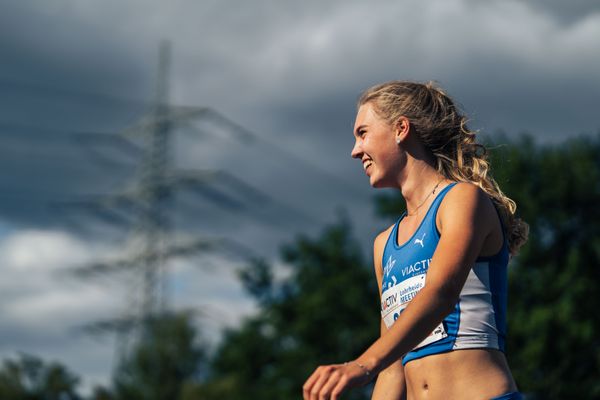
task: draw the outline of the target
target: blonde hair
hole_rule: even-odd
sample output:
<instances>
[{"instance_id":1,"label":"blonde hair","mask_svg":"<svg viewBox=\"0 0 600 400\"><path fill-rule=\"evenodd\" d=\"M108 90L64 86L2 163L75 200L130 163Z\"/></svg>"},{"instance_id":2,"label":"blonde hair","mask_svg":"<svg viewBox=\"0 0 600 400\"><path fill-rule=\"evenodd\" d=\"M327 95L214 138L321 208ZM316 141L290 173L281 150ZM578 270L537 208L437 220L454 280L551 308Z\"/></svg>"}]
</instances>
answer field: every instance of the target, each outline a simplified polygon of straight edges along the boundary
<instances>
[{"instance_id":1,"label":"blonde hair","mask_svg":"<svg viewBox=\"0 0 600 400\"><path fill-rule=\"evenodd\" d=\"M373 106L374 110L392 126L396 124L401 116L408 118L411 127L420 140L435 158L437 171L449 180L460 182L471 182L479 187L490 196L500 215L506 232L511 254L515 255L519 249L527 240L529 228L525 222L515 216L517 204L502 192L494 179L488 175L490 165L487 159L487 149L475 141L476 132L468 129L466 117L462 115L448 95L433 82L422 83L402 81L391 81L368 88L359 98L358 106L369 103Z\"/></svg>"}]
</instances>

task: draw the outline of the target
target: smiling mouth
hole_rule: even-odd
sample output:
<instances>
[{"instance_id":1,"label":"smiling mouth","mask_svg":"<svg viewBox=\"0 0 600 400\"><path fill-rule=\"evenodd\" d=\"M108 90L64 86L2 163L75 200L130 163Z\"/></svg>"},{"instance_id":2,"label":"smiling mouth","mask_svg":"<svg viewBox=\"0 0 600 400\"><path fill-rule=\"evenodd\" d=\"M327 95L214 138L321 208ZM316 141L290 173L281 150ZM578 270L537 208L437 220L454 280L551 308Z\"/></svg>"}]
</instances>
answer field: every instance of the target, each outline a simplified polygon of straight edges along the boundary
<instances>
[{"instance_id":1,"label":"smiling mouth","mask_svg":"<svg viewBox=\"0 0 600 400\"><path fill-rule=\"evenodd\" d=\"M367 161L363 162L363 169L366 171L368 167L372 165L372 161L370 160L365 160Z\"/></svg>"}]
</instances>

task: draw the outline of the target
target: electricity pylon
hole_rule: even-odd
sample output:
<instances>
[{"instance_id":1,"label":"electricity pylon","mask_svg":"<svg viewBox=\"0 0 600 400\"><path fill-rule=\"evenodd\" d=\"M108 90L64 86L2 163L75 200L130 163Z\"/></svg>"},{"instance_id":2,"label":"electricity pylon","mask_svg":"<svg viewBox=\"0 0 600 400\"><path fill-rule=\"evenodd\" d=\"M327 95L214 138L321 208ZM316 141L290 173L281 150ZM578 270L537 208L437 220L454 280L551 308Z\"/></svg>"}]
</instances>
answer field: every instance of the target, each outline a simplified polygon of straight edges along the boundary
<instances>
[{"instance_id":1,"label":"electricity pylon","mask_svg":"<svg viewBox=\"0 0 600 400\"><path fill-rule=\"evenodd\" d=\"M125 191L110 195L93 197L84 201L74 201L62 203L88 208L114 211L124 205L134 215L133 228L129 237L130 248L127 256L117 260L93 262L76 269L74 273L82 277L115 272L129 271L133 279L133 289L128 291L130 297L128 307L132 314L105 321L97 322L87 327L92 331L117 331L121 337L121 341L126 340L130 332L144 326L146 322L166 311L168 304L166 269L167 262L170 258L203 251L221 251L226 239L194 239L184 243L176 243L170 240L174 232L168 218L174 192L185 187L195 187L217 181L234 186L242 193L247 193L253 197L268 201L267 196L224 171L214 170L179 171L173 168L172 135L176 125L195 119L207 118L229 124L242 140L251 140L246 131L208 107L175 107L169 105L167 79L170 62L170 45L164 41L160 46L156 99L151 112L143 117L136 123L114 136L121 143L125 140L130 149L138 146L131 140L136 137L141 144L137 151L141 156L137 180ZM228 248L232 246L243 249L240 244L227 240Z\"/></svg>"}]
</instances>

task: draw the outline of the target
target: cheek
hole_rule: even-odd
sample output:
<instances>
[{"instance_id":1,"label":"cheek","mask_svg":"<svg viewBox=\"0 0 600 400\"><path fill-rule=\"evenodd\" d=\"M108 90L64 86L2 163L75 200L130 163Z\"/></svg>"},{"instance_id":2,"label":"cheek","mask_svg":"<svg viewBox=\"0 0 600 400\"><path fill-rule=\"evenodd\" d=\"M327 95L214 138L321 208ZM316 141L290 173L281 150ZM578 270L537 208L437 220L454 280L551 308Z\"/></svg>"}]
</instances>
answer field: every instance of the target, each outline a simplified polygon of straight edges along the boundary
<instances>
[{"instance_id":1,"label":"cheek","mask_svg":"<svg viewBox=\"0 0 600 400\"><path fill-rule=\"evenodd\" d=\"M371 138L369 137L368 137L363 140L363 148L364 148L369 146L371 142Z\"/></svg>"},{"instance_id":2,"label":"cheek","mask_svg":"<svg viewBox=\"0 0 600 400\"><path fill-rule=\"evenodd\" d=\"M373 156L380 155L385 152L385 150L382 146L381 141L376 138L370 137L366 137L363 142L363 148L369 155Z\"/></svg>"}]
</instances>

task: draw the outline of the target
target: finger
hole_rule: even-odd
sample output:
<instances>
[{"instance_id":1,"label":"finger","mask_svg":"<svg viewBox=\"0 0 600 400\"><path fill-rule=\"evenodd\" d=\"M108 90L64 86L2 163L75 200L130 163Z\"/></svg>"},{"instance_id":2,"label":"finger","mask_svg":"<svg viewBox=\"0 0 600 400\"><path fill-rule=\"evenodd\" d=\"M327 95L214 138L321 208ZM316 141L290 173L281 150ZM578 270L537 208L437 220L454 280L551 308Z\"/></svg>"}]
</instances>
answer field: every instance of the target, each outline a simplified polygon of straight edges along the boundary
<instances>
[{"instance_id":1,"label":"finger","mask_svg":"<svg viewBox=\"0 0 600 400\"><path fill-rule=\"evenodd\" d=\"M328 379L323 385L319 391L319 400L328 400L334 388L337 384L340 378L340 374L338 371L334 371L334 372L330 374Z\"/></svg>"},{"instance_id":2,"label":"finger","mask_svg":"<svg viewBox=\"0 0 600 400\"><path fill-rule=\"evenodd\" d=\"M337 400L339 397L347 387L348 381L348 379L346 375L342 375L337 384L332 391L331 394L330 400Z\"/></svg>"},{"instance_id":3,"label":"finger","mask_svg":"<svg viewBox=\"0 0 600 400\"><path fill-rule=\"evenodd\" d=\"M326 377L328 370L329 366L319 366L309 378L303 386L303 395L306 400L312 400L316 398L315 392L318 393L318 390L322 384L321 381Z\"/></svg>"},{"instance_id":4,"label":"finger","mask_svg":"<svg viewBox=\"0 0 600 400\"><path fill-rule=\"evenodd\" d=\"M310 400L317 400L319 399L319 395L321 388L325 385L328 380L329 376L329 371L327 367L326 367L324 368L323 368L319 377L313 386L310 391Z\"/></svg>"},{"instance_id":5,"label":"finger","mask_svg":"<svg viewBox=\"0 0 600 400\"><path fill-rule=\"evenodd\" d=\"M320 376L320 372L322 367L318 367L311 375L304 384L303 387L303 394L304 400L310 400L310 392L314 384L318 379Z\"/></svg>"}]
</instances>

